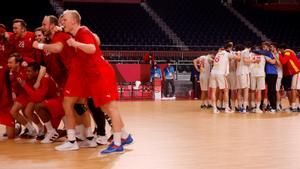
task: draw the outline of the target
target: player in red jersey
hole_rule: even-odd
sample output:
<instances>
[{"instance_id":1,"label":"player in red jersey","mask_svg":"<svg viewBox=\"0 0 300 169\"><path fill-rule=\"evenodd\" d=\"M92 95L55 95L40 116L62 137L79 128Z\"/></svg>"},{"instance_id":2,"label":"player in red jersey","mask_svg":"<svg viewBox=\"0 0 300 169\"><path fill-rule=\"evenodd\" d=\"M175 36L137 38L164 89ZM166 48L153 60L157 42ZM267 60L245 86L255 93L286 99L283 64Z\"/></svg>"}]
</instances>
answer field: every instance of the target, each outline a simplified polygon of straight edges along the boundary
<instances>
[{"instance_id":1,"label":"player in red jersey","mask_svg":"<svg viewBox=\"0 0 300 169\"><path fill-rule=\"evenodd\" d=\"M86 91L84 73L80 71L81 64L79 59L74 56L74 48L67 45L67 40L71 38L69 34L62 32L56 32L56 27L58 24L58 19L54 16L46 16L43 21L43 28L45 31L45 33L48 33L51 40L51 44L44 44L36 42L32 43L34 48L46 50L52 53L59 53L60 57L62 61L66 67L68 72L66 83L63 88L64 88L64 99L63 104L66 114L67 117L68 115L67 111L75 114L74 105L75 103L81 103L85 103L85 98L89 97ZM68 134L74 136L74 137L68 137L68 144L72 145L72 147L69 147L69 150L75 150L80 149L76 141L75 136L75 130L73 130L75 126L75 117L73 123L68 122L66 125ZM84 120L85 124L84 124L87 129L86 134L86 138L93 138L93 131L90 126L91 126L90 121L90 117L88 113L84 113L81 117L86 120ZM66 107L70 108L68 104L66 104L67 100L75 98L76 96L76 102L71 106L71 110L67 109ZM93 147L97 146L93 143Z\"/></svg>"},{"instance_id":2,"label":"player in red jersey","mask_svg":"<svg viewBox=\"0 0 300 169\"><path fill-rule=\"evenodd\" d=\"M9 79L9 71L7 68L7 62L10 51L10 47L6 36L7 34L5 25L1 24L0 25L0 92L0 124L2 124L6 126L6 133L9 139L10 138L14 138L15 134L14 125L14 120L10 114L10 109L12 105L12 99L10 94Z\"/></svg>"},{"instance_id":3,"label":"player in red jersey","mask_svg":"<svg viewBox=\"0 0 300 169\"><path fill-rule=\"evenodd\" d=\"M34 136L37 134L36 130L33 126L30 121L26 120L28 119L19 113L20 109L25 111L23 112L30 111L31 107L27 107L28 103L30 102L28 96L23 89L19 84L18 79L26 79L26 69L25 67L21 65L23 61L21 57L20 57L18 53L14 53L12 54L11 54L8 60L8 67L10 70L10 79L14 102L10 110L11 115L19 122L23 125L28 129L28 134L25 135L28 136ZM33 86L33 84L35 82L31 82Z\"/></svg>"},{"instance_id":4,"label":"player in red jersey","mask_svg":"<svg viewBox=\"0 0 300 169\"><path fill-rule=\"evenodd\" d=\"M48 143L50 138L54 139L58 137L58 133L53 129L51 121L56 129L57 128L64 114L62 107L60 96L60 92L54 80L47 74L41 79L41 83L39 88L35 89L29 84L25 80L19 79L19 83L24 89L29 98L30 103L34 103L34 107L42 108L41 107L47 108L47 113L40 111L36 111L39 115L42 120L45 124L47 130L47 134L45 139L42 137L39 138L39 140L42 140L42 143ZM40 67L39 63L34 62L27 65L27 81L34 81L37 79ZM29 118L33 118L33 111L27 111L25 115ZM42 133L44 132L40 130L44 128L39 128L39 129L40 137ZM41 124L37 124L38 127ZM42 109L37 109L40 110Z\"/></svg>"},{"instance_id":5,"label":"player in red jersey","mask_svg":"<svg viewBox=\"0 0 300 169\"><path fill-rule=\"evenodd\" d=\"M98 45L96 39L93 35L93 33L86 28L80 26L81 18L80 14L75 10L66 10L63 15L63 23L65 31L71 34L75 38L72 38L67 41L68 45L75 48L75 57L77 57L82 65L78 68L85 74L85 80L88 92L92 97L94 101L96 106L100 106L102 110L112 118L114 139L113 143L109 145L107 149L101 151L101 154L106 154L116 152L120 152L124 151L123 145L130 144L133 140L130 134L127 133L124 127L124 124L118 110L115 100L117 100L118 96L117 88L114 70L110 64L103 58L103 54ZM74 119L74 114L70 114L68 121ZM57 147L57 149L63 149L68 146L62 145ZM68 100L75 102L78 97L73 100Z\"/></svg>"}]
</instances>

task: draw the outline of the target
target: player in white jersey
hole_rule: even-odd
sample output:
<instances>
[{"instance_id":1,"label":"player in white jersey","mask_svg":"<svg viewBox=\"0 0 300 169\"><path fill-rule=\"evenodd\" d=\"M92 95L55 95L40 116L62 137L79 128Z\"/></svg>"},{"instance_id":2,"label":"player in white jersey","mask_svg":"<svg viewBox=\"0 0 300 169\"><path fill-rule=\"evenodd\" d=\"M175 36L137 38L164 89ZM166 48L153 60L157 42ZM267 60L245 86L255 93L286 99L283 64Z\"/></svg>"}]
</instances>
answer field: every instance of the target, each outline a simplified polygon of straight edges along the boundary
<instances>
[{"instance_id":1,"label":"player in white jersey","mask_svg":"<svg viewBox=\"0 0 300 169\"><path fill-rule=\"evenodd\" d=\"M250 55L251 44L248 41L247 43L246 41L245 46L240 46L238 51L236 52L240 52L240 56L237 60L237 68L236 72L237 78L238 98L239 106L239 111L242 113L246 113L246 111L248 104L248 96L250 85L249 67L251 62Z\"/></svg>"},{"instance_id":2,"label":"player in white jersey","mask_svg":"<svg viewBox=\"0 0 300 169\"><path fill-rule=\"evenodd\" d=\"M276 107L277 111L281 111L282 110L281 101L281 96L280 92L282 79L283 75L283 72L282 65L279 59L279 54L277 50L277 45L278 47L277 43L273 42L272 44L271 42L271 51L273 55L276 60L276 64L277 70L278 75L276 85L276 92L277 102Z\"/></svg>"},{"instance_id":3,"label":"player in white jersey","mask_svg":"<svg viewBox=\"0 0 300 169\"><path fill-rule=\"evenodd\" d=\"M250 53L250 57L252 62L250 66L250 77L251 101L251 107L255 113L262 113L262 111L260 108L262 94L262 90L265 90L265 62L266 64L265 58L263 55L253 54L255 53Z\"/></svg>"},{"instance_id":4,"label":"player in white jersey","mask_svg":"<svg viewBox=\"0 0 300 169\"><path fill-rule=\"evenodd\" d=\"M227 76L228 86L228 87L230 91L230 97L231 109L235 109L238 104L237 103L237 85L236 68L237 67L236 58L235 60L234 58L229 60L229 75ZM236 53L232 51L231 52L232 55L236 55Z\"/></svg>"},{"instance_id":5,"label":"player in white jersey","mask_svg":"<svg viewBox=\"0 0 300 169\"><path fill-rule=\"evenodd\" d=\"M197 71L200 72L200 78L199 76L201 92L201 96L200 101L201 99L200 107L202 108L209 107L209 101L208 94L209 82L211 66L213 59L213 55L211 54L207 54L209 55L204 55L197 58L193 60L194 66Z\"/></svg>"},{"instance_id":6,"label":"player in white jersey","mask_svg":"<svg viewBox=\"0 0 300 169\"><path fill-rule=\"evenodd\" d=\"M214 59L213 66L212 71L211 69L210 83L212 99L213 108L213 112L215 113L219 113L219 110L217 109L216 102L216 91L218 87L222 93L223 91L223 98L225 106L225 113L232 113L231 109L229 108L228 101L228 85L226 77L229 73L229 59L232 55L228 52L232 49L232 43L231 45L230 43L225 46L225 50L220 50L216 55Z\"/></svg>"}]
</instances>

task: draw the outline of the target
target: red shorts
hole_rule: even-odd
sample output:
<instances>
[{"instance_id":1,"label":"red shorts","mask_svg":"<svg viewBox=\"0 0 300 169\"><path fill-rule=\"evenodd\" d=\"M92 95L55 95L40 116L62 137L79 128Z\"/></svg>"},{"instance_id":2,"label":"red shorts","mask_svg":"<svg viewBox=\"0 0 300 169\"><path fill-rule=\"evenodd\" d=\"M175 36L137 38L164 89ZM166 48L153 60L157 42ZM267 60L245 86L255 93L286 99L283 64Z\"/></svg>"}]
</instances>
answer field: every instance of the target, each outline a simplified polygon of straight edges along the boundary
<instances>
[{"instance_id":1,"label":"red shorts","mask_svg":"<svg viewBox=\"0 0 300 169\"><path fill-rule=\"evenodd\" d=\"M109 67L101 68L101 74L105 75L106 76L90 77L88 75L87 80L87 87L89 90L89 92L94 101L96 107L98 107L110 102L118 99L118 93L116 80L115 75L115 73L111 65L107 66Z\"/></svg>"},{"instance_id":2,"label":"red shorts","mask_svg":"<svg viewBox=\"0 0 300 169\"><path fill-rule=\"evenodd\" d=\"M30 104L30 100L28 96L29 95L24 94L26 93L22 93L20 94L16 97L15 101L19 103L23 106L25 107L29 102Z\"/></svg>"},{"instance_id":3,"label":"red shorts","mask_svg":"<svg viewBox=\"0 0 300 169\"><path fill-rule=\"evenodd\" d=\"M57 97L59 98L55 98L43 101L43 104L48 111L50 112L51 116L51 122L54 128L58 128L59 125L62 119L65 115L62 104L63 98L61 97Z\"/></svg>"},{"instance_id":4,"label":"red shorts","mask_svg":"<svg viewBox=\"0 0 300 169\"><path fill-rule=\"evenodd\" d=\"M14 119L11 115L10 112L11 106L5 108L1 107L0 106L1 111L0 109L0 124L2 124L6 126L13 127L14 127Z\"/></svg>"},{"instance_id":5,"label":"red shorts","mask_svg":"<svg viewBox=\"0 0 300 169\"><path fill-rule=\"evenodd\" d=\"M86 92L85 79L82 72L75 71L71 71L70 73L69 71L68 77L66 83L64 87L64 96L77 97L83 98L87 98L88 97L88 93Z\"/></svg>"}]
</instances>

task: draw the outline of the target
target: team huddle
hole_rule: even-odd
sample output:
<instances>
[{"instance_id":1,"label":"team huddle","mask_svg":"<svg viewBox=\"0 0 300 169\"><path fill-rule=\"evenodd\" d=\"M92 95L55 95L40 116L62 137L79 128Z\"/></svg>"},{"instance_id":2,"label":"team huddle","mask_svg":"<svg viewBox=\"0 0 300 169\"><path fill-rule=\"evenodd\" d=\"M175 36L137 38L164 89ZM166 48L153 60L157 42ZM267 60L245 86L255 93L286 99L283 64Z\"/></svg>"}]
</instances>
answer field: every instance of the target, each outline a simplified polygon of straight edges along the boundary
<instances>
[{"instance_id":1,"label":"team huddle","mask_svg":"<svg viewBox=\"0 0 300 169\"><path fill-rule=\"evenodd\" d=\"M67 134L67 141L60 145L55 147L55 150L62 151L77 150L81 147L95 147L99 145L107 144L108 139L105 133L105 127L106 119L112 128L112 140L106 149L102 150L100 154L107 154L117 152L124 152L124 146L133 143L133 138L126 130L115 101L118 97L117 85L113 68L103 57L103 53L99 47L100 43L100 38L85 26L81 26L81 15L75 10L67 10L58 18L52 15L45 16L42 22L42 26L38 28L33 32L27 31L25 21L21 19L15 19L13 22L13 32L8 32L4 24L0 24L0 88L1 92L0 101L0 123L6 126L6 134L8 138L13 138L17 136L23 138L35 138L44 144L53 143L60 137ZM16 132L15 123L21 124L25 128L22 134ZM92 118L96 124L96 130L92 129L91 122ZM65 131L57 130L62 121Z\"/></svg>"},{"instance_id":2,"label":"team huddle","mask_svg":"<svg viewBox=\"0 0 300 169\"><path fill-rule=\"evenodd\" d=\"M298 105L300 100L300 62L296 54L293 50L287 48L285 44L278 45L272 42L263 42L260 47L253 47L249 41L242 45L236 45L233 51L233 43L229 42L225 46L218 51L216 55L211 54L200 56L194 60L194 68L201 73L199 78L201 91L201 108L209 107L213 107L213 113L219 113L222 108L227 113L232 113L236 111L243 113L251 112L260 113L264 111L273 113L283 111L281 103L282 94L280 93L282 86L288 97L289 105L284 111L289 111L296 112L300 110L296 102L298 97ZM210 98L208 93L210 88Z\"/></svg>"}]
</instances>

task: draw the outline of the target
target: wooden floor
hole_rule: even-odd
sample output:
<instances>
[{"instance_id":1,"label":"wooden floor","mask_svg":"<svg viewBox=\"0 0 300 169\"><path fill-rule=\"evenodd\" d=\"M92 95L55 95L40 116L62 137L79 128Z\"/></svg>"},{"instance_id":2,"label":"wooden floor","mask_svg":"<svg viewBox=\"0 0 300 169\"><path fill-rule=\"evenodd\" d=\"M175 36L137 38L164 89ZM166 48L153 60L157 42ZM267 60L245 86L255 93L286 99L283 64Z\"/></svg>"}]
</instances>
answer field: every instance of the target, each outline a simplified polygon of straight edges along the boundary
<instances>
[{"instance_id":1,"label":"wooden floor","mask_svg":"<svg viewBox=\"0 0 300 169\"><path fill-rule=\"evenodd\" d=\"M199 101L149 101L137 102L119 102L123 117L127 124L127 129L131 131L135 140L134 144L126 147L126 152L122 154L116 154L105 156L98 156L98 151L105 147L100 147L92 149L82 149L72 152L60 152L54 151L53 147L59 143L49 145L35 144L33 140L0 140L0 169L8 169L12 168L17 169L27 168L34 169L94 169L98 168L105 169L300 169L300 116L295 113L261 114L262 115L252 114L245 115L239 114L213 114L209 111L199 111ZM1 125L0 132L3 133L3 128Z\"/></svg>"}]
</instances>

